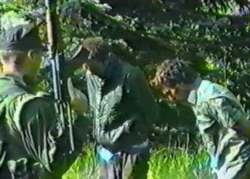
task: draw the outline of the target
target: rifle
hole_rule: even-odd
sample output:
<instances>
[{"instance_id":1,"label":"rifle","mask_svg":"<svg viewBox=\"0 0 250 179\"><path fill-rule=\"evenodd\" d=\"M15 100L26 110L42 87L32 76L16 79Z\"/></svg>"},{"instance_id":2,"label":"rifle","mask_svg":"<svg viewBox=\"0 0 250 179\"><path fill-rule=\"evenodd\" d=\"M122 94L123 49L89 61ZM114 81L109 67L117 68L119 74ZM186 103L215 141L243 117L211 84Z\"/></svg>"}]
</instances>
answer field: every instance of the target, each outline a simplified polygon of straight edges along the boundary
<instances>
[{"instance_id":1,"label":"rifle","mask_svg":"<svg viewBox=\"0 0 250 179\"><path fill-rule=\"evenodd\" d=\"M63 74L65 67L66 62L65 61L63 50L63 43L59 21L57 13L57 0L45 0L46 10L47 33L48 39L48 53L49 57L48 61L52 72L52 84L53 92L55 100L55 105L56 111L59 116L59 124L64 130L68 127L71 149L70 153L75 150L73 133L72 124L73 119L72 118L72 113L71 108L69 102L69 97L67 87L67 78Z\"/></svg>"},{"instance_id":2,"label":"rifle","mask_svg":"<svg viewBox=\"0 0 250 179\"><path fill-rule=\"evenodd\" d=\"M72 56L68 59L63 61L64 65L63 64L64 72L64 77L72 75L75 70L76 70L85 62L89 55L88 51L84 49L82 45L80 45L80 46L73 50L74 51L73 56ZM22 14L24 18L28 21L32 23L36 26L40 26L41 25L46 24L46 17L45 19L46 13L46 8L42 7L42 8L35 9L30 12L26 12ZM42 69L41 70L45 78L50 79L49 74L48 76L48 71L51 71L50 66L49 68L50 64L48 62L48 67L45 63ZM60 39L60 35L61 34L57 35L57 39ZM62 42L63 41L59 42L62 43Z\"/></svg>"}]
</instances>

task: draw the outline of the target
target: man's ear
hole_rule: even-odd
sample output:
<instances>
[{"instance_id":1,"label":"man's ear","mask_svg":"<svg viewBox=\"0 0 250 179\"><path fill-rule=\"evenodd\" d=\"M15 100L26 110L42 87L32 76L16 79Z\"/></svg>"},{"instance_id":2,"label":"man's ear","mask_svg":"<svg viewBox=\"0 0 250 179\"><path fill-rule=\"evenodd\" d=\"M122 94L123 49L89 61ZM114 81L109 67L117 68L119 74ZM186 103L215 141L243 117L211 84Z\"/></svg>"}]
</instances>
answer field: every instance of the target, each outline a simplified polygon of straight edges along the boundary
<instances>
[{"instance_id":1,"label":"man's ear","mask_svg":"<svg viewBox=\"0 0 250 179\"><path fill-rule=\"evenodd\" d=\"M29 50L27 54L29 60L33 60L32 61L36 59L36 52L33 50Z\"/></svg>"}]
</instances>

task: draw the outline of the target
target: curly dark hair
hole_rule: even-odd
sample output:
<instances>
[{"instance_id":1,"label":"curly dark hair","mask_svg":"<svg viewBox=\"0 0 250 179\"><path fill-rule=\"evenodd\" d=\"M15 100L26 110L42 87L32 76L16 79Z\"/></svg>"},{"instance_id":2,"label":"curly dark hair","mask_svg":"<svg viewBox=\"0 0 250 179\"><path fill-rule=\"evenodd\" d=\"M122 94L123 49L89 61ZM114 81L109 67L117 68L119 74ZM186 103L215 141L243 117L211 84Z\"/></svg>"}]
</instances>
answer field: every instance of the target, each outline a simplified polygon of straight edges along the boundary
<instances>
[{"instance_id":1,"label":"curly dark hair","mask_svg":"<svg viewBox=\"0 0 250 179\"><path fill-rule=\"evenodd\" d=\"M195 80L197 78L198 74L192 67L192 66L191 62L187 61L188 60L178 59L179 58L171 60L170 59L164 60L161 65L158 66L155 77L154 78L152 83L156 86L164 86L170 88L175 88L177 84L192 84Z\"/></svg>"}]
</instances>

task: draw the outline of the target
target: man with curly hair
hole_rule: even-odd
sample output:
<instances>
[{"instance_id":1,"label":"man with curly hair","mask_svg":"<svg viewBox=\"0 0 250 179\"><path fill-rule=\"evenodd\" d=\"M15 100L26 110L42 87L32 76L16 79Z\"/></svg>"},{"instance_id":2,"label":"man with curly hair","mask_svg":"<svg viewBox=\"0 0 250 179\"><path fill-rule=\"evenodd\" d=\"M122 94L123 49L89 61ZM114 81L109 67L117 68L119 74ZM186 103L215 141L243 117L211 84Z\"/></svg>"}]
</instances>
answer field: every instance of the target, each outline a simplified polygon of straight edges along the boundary
<instances>
[{"instance_id":1,"label":"man with curly hair","mask_svg":"<svg viewBox=\"0 0 250 179\"><path fill-rule=\"evenodd\" d=\"M201 79L196 71L192 68L192 64L187 61L180 59L176 59L172 60L165 60L158 68L153 83L156 87L160 88L163 93L170 101L183 103L191 106L195 115L197 120L196 122L205 145L211 158L211 166L219 179L245 179L250 177L250 147L249 143L250 131L250 122L247 118L247 114L240 103L232 93L226 88L210 81Z\"/></svg>"}]
</instances>

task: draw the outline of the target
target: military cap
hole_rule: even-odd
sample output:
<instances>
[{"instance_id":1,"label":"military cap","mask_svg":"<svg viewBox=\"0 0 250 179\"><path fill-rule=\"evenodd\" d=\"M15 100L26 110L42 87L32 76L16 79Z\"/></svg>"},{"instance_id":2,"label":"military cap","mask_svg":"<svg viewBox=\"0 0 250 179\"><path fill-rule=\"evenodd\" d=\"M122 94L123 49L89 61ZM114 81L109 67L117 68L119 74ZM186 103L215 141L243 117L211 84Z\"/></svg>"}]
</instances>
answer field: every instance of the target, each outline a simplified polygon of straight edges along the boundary
<instances>
[{"instance_id":1,"label":"military cap","mask_svg":"<svg viewBox=\"0 0 250 179\"><path fill-rule=\"evenodd\" d=\"M45 50L45 48L42 44L42 42L39 36L38 28L34 26L31 24L23 24L13 27L11 27L7 30L2 33L0 37L0 50L10 50L19 51L38 50Z\"/></svg>"}]
</instances>

